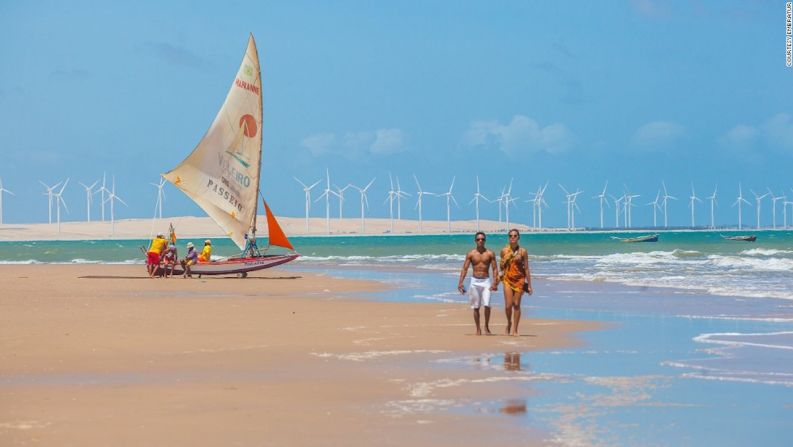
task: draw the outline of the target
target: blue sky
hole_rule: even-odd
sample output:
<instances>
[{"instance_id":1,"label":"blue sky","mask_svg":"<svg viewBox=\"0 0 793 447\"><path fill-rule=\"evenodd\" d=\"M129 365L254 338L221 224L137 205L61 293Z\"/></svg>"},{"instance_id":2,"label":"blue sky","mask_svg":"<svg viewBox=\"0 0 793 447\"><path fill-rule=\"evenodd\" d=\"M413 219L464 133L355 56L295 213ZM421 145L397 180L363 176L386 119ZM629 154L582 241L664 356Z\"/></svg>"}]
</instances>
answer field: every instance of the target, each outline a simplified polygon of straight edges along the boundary
<instances>
[{"instance_id":1,"label":"blue sky","mask_svg":"<svg viewBox=\"0 0 793 447\"><path fill-rule=\"evenodd\" d=\"M514 177L513 195L523 198L549 180L544 224L562 226L567 222L560 184L584 190L576 223L594 227L599 219L596 195L609 180L609 193L620 195L626 185L641 205L653 199L663 179L677 200L670 203L670 225L686 225L690 219L686 201L692 182L701 198L719 185L718 223L736 223L735 199L738 182L756 191L768 188L793 196L793 69L785 66L784 1L667 2L648 0L600 2L479 1L386 2L32 2L0 1L0 178L17 196L5 196L5 222L46 222L47 204L39 179L52 184L70 175L72 182L63 195L70 207L67 221L85 218L84 192L75 181L92 182L105 172L116 177L118 193L130 206L118 208L118 217L152 217L157 190L148 184L181 161L193 148L218 112L240 62L249 32L255 35L262 63L264 108L262 190L278 215L303 216L303 192L292 176L308 181L319 180L329 168L332 182L364 184L376 176L370 195L371 216L387 217L388 172L400 177L403 188L414 194L413 172L427 191L443 191L456 175L455 193L461 207L452 209L453 218L474 218L469 202L479 173L484 195L494 196ZM166 215L204 214L170 184L166 190ZM446 218L442 199L427 198L424 218ZM633 225L651 224L651 208L643 205L633 211ZM519 202L512 219L529 222L531 206ZM358 214L357 198L350 192L344 215ZM482 216L498 218L496 205L482 205ZM763 202L763 223L770 224L770 201ZM697 205L698 222L706 222L707 205ZM324 216L323 203L314 203L311 215ZM414 218L413 197L402 213ZM609 210L606 224L613 224L614 212Z\"/></svg>"}]
</instances>

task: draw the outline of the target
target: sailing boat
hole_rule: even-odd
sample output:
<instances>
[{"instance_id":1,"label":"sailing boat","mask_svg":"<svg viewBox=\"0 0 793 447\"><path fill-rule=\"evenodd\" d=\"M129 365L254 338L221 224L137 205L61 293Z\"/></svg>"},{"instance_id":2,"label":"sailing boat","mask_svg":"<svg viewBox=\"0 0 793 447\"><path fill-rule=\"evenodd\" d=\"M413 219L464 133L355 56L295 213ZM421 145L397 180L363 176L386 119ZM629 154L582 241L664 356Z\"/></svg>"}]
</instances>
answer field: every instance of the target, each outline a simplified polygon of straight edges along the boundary
<instances>
[{"instance_id":1,"label":"sailing boat","mask_svg":"<svg viewBox=\"0 0 793 447\"><path fill-rule=\"evenodd\" d=\"M224 103L210 127L193 151L176 167L162 176L181 190L196 203L224 230L226 234L243 252L238 256L219 261L201 263L191 266L191 272L200 275L237 274L244 278L248 272L272 267L289 262L300 256L286 237L260 191L260 180L262 148L262 99L260 65L254 38L251 33L244 57ZM265 209L268 227L269 245L287 248L291 253L277 255L263 254L256 245L258 199L260 195ZM177 267L175 273L180 274L181 269Z\"/></svg>"}]
</instances>

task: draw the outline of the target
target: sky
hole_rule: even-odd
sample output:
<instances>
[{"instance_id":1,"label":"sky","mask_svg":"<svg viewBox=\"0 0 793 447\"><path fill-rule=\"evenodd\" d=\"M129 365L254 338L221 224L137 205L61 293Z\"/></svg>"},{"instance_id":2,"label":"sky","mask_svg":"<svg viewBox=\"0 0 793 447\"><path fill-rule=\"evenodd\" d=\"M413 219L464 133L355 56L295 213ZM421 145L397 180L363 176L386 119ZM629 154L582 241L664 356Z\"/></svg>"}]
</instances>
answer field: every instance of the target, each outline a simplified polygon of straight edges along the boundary
<instances>
[{"instance_id":1,"label":"sky","mask_svg":"<svg viewBox=\"0 0 793 447\"><path fill-rule=\"evenodd\" d=\"M49 184L71 177L63 196L69 208L66 222L86 219L85 191L77 182L90 184L104 175L115 178L117 194L129 205L116 207L117 218L152 218L159 175L173 168L192 151L217 114L239 66L251 32L260 52L264 105L262 191L277 215L304 216L304 193L293 177L313 184L329 171L332 184L362 186L375 178L369 193L369 216L386 217L389 172L411 196L403 205L403 217L416 218L414 173L425 191L445 192L455 177L454 193L460 207L452 206L452 219L473 219L477 174L484 195L494 199L513 178L511 220L530 224L532 207L525 199L547 182L544 226L565 226L567 219L562 188L581 190L577 226L599 226L598 195L608 180L607 195L636 194L633 226L652 225L651 202L664 181L673 200L669 202L669 225L689 226L691 185L702 200L718 187L717 225L736 224L738 183L754 206L752 191L793 197L793 69L785 65L785 1L527 1L275 2L139 1L133 2L0 0L0 179L16 196L3 196L5 223L46 222L47 199L40 181ZM205 215L182 192L167 185L164 216ZM446 219L446 204L438 197L426 197L423 218ZM347 190L344 216L360 215L358 192ZM697 225L709 221L709 203L696 203ZM482 203L481 217L498 219L497 204ZM771 200L762 200L762 225L771 225ZM324 202L312 203L311 216L324 216ZM755 207L744 207L744 223L754 222ZM606 208L606 226L614 225L614 208ZM777 202L777 225L782 224L782 202ZM97 199L91 215L99 215Z\"/></svg>"}]
</instances>

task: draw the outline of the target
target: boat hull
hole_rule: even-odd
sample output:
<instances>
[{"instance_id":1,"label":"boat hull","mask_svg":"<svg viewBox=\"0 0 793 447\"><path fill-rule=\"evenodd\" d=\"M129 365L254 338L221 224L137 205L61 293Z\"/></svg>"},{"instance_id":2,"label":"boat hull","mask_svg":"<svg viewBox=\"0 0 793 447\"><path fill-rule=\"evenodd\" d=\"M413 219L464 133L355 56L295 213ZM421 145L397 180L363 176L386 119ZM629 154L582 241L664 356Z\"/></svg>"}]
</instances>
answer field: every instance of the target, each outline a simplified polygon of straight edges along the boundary
<instances>
[{"instance_id":1,"label":"boat hull","mask_svg":"<svg viewBox=\"0 0 793 447\"><path fill-rule=\"evenodd\" d=\"M630 243L649 242L657 242L659 238L659 234L655 234L649 235L639 237L631 238L627 238L611 237L614 239L618 240L622 242Z\"/></svg>"},{"instance_id":2,"label":"boat hull","mask_svg":"<svg viewBox=\"0 0 793 447\"><path fill-rule=\"evenodd\" d=\"M240 258L235 258L222 261L204 262L200 262L190 267L191 274L196 275L245 275L249 272L270 268L290 262L301 256L298 254L290 254L288 255L268 255L256 257ZM180 275L184 273L184 268L179 264L175 264L173 274ZM157 274L163 274L165 268L161 267L157 269Z\"/></svg>"}]
</instances>

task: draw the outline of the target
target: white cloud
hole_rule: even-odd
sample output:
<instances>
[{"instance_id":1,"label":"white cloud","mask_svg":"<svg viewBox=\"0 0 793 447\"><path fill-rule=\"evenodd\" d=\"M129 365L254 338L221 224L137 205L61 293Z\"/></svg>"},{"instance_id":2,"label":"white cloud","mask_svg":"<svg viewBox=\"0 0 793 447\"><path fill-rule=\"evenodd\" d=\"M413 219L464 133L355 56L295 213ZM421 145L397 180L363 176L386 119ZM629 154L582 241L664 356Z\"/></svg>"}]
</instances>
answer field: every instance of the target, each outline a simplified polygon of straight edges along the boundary
<instances>
[{"instance_id":1,"label":"white cloud","mask_svg":"<svg viewBox=\"0 0 793 447\"><path fill-rule=\"evenodd\" d=\"M758 133L756 128L748 125L738 125L729 130L721 139L721 142L726 145L738 148L744 147L752 143L756 138Z\"/></svg>"},{"instance_id":2,"label":"white cloud","mask_svg":"<svg viewBox=\"0 0 793 447\"><path fill-rule=\"evenodd\" d=\"M685 134L685 129L680 125L676 123L664 121L655 121L643 125L634 133L633 140L635 144L645 149L651 149L666 148Z\"/></svg>"},{"instance_id":3,"label":"white cloud","mask_svg":"<svg viewBox=\"0 0 793 447\"><path fill-rule=\"evenodd\" d=\"M302 140L300 144L305 147L315 156L330 152L336 142L336 138L334 134L328 133L323 133L310 136Z\"/></svg>"},{"instance_id":4,"label":"white cloud","mask_svg":"<svg viewBox=\"0 0 793 447\"><path fill-rule=\"evenodd\" d=\"M740 124L734 127L728 131L720 138L720 142L725 146L740 149L745 149L762 144L767 145L770 149L782 152L793 152L793 117L786 113L780 113L759 125L753 126Z\"/></svg>"},{"instance_id":5,"label":"white cloud","mask_svg":"<svg viewBox=\"0 0 793 447\"><path fill-rule=\"evenodd\" d=\"M765 137L773 149L788 151L793 151L793 121L790 114L783 113L779 113L768 121L762 126L762 130Z\"/></svg>"},{"instance_id":6,"label":"white cloud","mask_svg":"<svg viewBox=\"0 0 793 447\"><path fill-rule=\"evenodd\" d=\"M347 132L339 136L333 133L316 134L303 139L300 144L309 150L314 156L326 154L332 154L341 155L347 158L352 159L368 154L379 155L386 155L401 152L407 149L405 144L406 136L402 130L392 128L390 129L380 129L373 131L367 131Z\"/></svg>"},{"instance_id":7,"label":"white cloud","mask_svg":"<svg viewBox=\"0 0 793 447\"><path fill-rule=\"evenodd\" d=\"M570 131L562 124L556 123L543 127L531 118L521 115L515 115L509 123L503 124L496 121L479 121L473 122L465 134L463 139L466 144L473 147L485 147L498 149L509 155L519 155L531 153L544 152L553 154L563 152L572 145L573 137Z\"/></svg>"}]
</instances>

